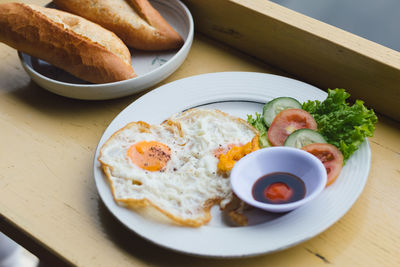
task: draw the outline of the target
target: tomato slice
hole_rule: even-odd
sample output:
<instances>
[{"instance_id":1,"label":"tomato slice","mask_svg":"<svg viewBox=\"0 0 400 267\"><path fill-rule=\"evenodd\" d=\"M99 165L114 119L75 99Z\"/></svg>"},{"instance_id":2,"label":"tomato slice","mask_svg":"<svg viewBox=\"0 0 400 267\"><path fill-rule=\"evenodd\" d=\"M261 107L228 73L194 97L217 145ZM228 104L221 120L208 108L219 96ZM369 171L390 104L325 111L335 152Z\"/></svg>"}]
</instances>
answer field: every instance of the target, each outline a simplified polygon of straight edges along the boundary
<instances>
[{"instance_id":1,"label":"tomato slice","mask_svg":"<svg viewBox=\"0 0 400 267\"><path fill-rule=\"evenodd\" d=\"M310 153L319 158L325 167L327 172L327 182L326 186L328 186L334 182L339 175L343 165L343 156L341 152L338 148L333 145L326 143L313 143L300 148Z\"/></svg>"},{"instance_id":2,"label":"tomato slice","mask_svg":"<svg viewBox=\"0 0 400 267\"><path fill-rule=\"evenodd\" d=\"M304 110L300 109L287 109L278 113L274 119L268 131L268 138L271 144L275 146L282 146L289 135L296 130L306 128L314 130L317 130L317 124L311 114Z\"/></svg>"}]
</instances>

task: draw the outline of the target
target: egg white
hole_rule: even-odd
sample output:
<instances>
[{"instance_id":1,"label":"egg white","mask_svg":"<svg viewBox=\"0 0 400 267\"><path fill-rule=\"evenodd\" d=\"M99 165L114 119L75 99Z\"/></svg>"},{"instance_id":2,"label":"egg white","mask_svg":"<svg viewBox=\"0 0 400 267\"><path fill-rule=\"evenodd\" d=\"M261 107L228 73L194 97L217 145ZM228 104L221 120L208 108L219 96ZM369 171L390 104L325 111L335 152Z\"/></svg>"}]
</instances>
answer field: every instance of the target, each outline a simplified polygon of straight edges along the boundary
<instances>
[{"instance_id":1,"label":"egg white","mask_svg":"<svg viewBox=\"0 0 400 267\"><path fill-rule=\"evenodd\" d=\"M243 145L248 142L256 135L257 131L242 120L216 110L193 109L175 115L160 125L149 125L139 122L132 123L117 132L103 145L99 159L109 180L115 200L119 203L127 203L131 206L144 206L149 205L154 207L166 215L174 221L184 225L199 226L210 220L209 208L218 202L223 207L232 200L232 192L228 178L217 171L218 158L214 154L215 150L230 144ZM142 169L134 164L127 156L127 151L130 146L141 141L156 141L167 145L171 150L171 158L162 170L153 172Z\"/></svg>"}]
</instances>

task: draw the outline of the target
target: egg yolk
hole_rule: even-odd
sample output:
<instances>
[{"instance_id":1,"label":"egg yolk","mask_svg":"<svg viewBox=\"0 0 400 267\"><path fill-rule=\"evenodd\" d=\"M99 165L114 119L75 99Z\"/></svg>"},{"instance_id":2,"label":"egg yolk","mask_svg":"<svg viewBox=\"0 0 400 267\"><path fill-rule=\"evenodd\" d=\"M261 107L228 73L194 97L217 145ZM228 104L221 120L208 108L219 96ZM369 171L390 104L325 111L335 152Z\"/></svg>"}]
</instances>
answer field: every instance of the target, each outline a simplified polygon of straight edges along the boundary
<instances>
[{"instance_id":1,"label":"egg yolk","mask_svg":"<svg viewBox=\"0 0 400 267\"><path fill-rule=\"evenodd\" d=\"M171 149L166 145L162 143L155 141L142 141L131 145L127 152L127 155L131 160L134 164L143 169L150 171L158 171L165 167L165 166L171 157Z\"/></svg>"},{"instance_id":2,"label":"egg yolk","mask_svg":"<svg viewBox=\"0 0 400 267\"><path fill-rule=\"evenodd\" d=\"M226 153L230 150L236 145L234 144L228 144L228 145L223 147L221 146L218 148L214 150L214 156L219 159L221 155Z\"/></svg>"},{"instance_id":3,"label":"egg yolk","mask_svg":"<svg viewBox=\"0 0 400 267\"><path fill-rule=\"evenodd\" d=\"M264 194L266 198L273 202L287 201L292 197L293 193L293 189L291 188L286 184L281 182L277 182L272 184L265 189Z\"/></svg>"},{"instance_id":4,"label":"egg yolk","mask_svg":"<svg viewBox=\"0 0 400 267\"><path fill-rule=\"evenodd\" d=\"M229 151L224 154L220 154L219 157L219 161L217 166L218 170L222 172L226 172L231 171L235 163L243 157L248 154L259 149L260 149L258 135L252 139L252 141L242 146L233 146Z\"/></svg>"}]
</instances>

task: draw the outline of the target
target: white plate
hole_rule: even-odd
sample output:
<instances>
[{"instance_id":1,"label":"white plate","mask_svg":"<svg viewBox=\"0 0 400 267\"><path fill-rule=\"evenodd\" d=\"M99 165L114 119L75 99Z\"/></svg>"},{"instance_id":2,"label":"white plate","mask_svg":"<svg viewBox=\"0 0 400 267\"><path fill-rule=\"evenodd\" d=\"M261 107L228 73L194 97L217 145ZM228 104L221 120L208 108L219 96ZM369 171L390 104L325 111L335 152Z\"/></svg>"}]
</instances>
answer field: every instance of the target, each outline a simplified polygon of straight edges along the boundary
<instances>
[{"instance_id":1,"label":"white plate","mask_svg":"<svg viewBox=\"0 0 400 267\"><path fill-rule=\"evenodd\" d=\"M154 85L163 80L173 73L183 62L189 51L193 40L194 26L192 16L186 6L178 0L171 0L167 1L159 0L150 0L151 3L169 23L182 37L185 41L184 45L178 50L149 52L137 50L131 50L132 60L132 65L138 76L134 78L117 82L102 84L92 84L81 80L58 68L51 65L44 61L28 55L22 52L18 52L20 60L24 69L38 85L54 93L71 98L91 100L100 100L116 98L136 93L144 90ZM51 3L48 7L54 7Z\"/></svg>"},{"instance_id":2,"label":"white plate","mask_svg":"<svg viewBox=\"0 0 400 267\"><path fill-rule=\"evenodd\" d=\"M262 111L263 103L278 96L291 96L302 102L309 100L324 100L328 94L312 86L295 80L268 74L241 72L224 72L195 76L179 80L162 86L146 94L131 104L116 117L103 134L96 152L94 163L94 177L99 194L107 207L123 224L143 237L161 246L181 252L202 256L215 257L240 257L268 253L288 248L313 237L325 230L343 216L350 208L362 192L368 176L370 165L370 150L368 141L364 142L356 153L348 160L336 182L327 189L313 201L302 207L291 212L279 215L254 210L249 216L250 226L242 227L233 227L226 224L218 209L214 207L212 214L213 218L209 224L199 228L183 227L160 223L146 218L128 209L118 206L114 201L107 181L101 170L97 157L101 146L114 132L124 126L129 122L141 120L153 124L160 123L172 114L194 107L217 108L229 113L247 119L246 114L253 114Z\"/></svg>"}]
</instances>

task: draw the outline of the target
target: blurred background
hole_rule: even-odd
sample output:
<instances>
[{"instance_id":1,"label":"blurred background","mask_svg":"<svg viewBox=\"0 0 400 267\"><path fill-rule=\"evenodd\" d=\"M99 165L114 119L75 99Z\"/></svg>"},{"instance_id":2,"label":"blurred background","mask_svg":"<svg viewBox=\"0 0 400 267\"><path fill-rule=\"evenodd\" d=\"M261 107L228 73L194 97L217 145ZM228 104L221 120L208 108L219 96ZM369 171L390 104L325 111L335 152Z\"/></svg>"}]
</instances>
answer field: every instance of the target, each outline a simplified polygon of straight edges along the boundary
<instances>
[{"instance_id":1,"label":"blurred background","mask_svg":"<svg viewBox=\"0 0 400 267\"><path fill-rule=\"evenodd\" d=\"M332 25L385 46L395 50L400 51L400 0L269 0L271 1L308 16Z\"/></svg>"}]
</instances>

